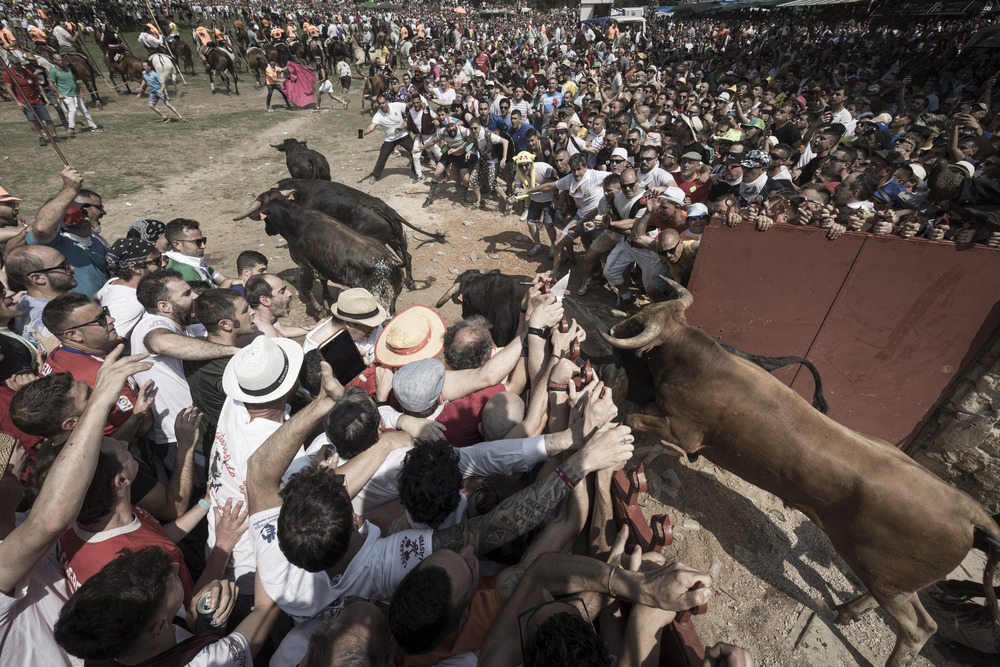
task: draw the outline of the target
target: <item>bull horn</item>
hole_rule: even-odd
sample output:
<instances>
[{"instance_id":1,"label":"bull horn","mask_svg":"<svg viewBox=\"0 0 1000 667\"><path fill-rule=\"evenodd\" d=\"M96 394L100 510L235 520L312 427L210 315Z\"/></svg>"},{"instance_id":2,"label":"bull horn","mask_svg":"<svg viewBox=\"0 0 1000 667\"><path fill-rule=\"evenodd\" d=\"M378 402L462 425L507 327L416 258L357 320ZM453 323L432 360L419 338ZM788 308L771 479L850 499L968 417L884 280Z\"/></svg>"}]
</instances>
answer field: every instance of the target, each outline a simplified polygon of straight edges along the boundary
<instances>
[{"instance_id":1,"label":"bull horn","mask_svg":"<svg viewBox=\"0 0 1000 667\"><path fill-rule=\"evenodd\" d=\"M285 190L281 190L279 191L283 198L291 200L294 199L295 189L287 189Z\"/></svg>"},{"instance_id":2,"label":"bull horn","mask_svg":"<svg viewBox=\"0 0 1000 667\"><path fill-rule=\"evenodd\" d=\"M269 142L269 146L272 147L276 147L281 146L283 142L275 140Z\"/></svg>"},{"instance_id":3,"label":"bull horn","mask_svg":"<svg viewBox=\"0 0 1000 667\"><path fill-rule=\"evenodd\" d=\"M238 221L248 217L259 211L262 205L260 201L258 200L253 202L249 208L243 213L233 219L233 221Z\"/></svg>"},{"instance_id":4,"label":"bull horn","mask_svg":"<svg viewBox=\"0 0 1000 667\"><path fill-rule=\"evenodd\" d=\"M611 345L620 349L638 349L653 345L657 340L661 331L661 327L660 323L650 324L647 323L643 331L635 336L628 338L621 339L614 336L614 330L618 325L612 328L610 333L601 332L602 337Z\"/></svg>"},{"instance_id":5,"label":"bull horn","mask_svg":"<svg viewBox=\"0 0 1000 667\"><path fill-rule=\"evenodd\" d=\"M670 285L678 294L680 302L686 310L688 308L693 304L693 295L685 288L670 278L661 274L659 277Z\"/></svg>"},{"instance_id":6,"label":"bull horn","mask_svg":"<svg viewBox=\"0 0 1000 667\"><path fill-rule=\"evenodd\" d=\"M447 290L445 294L438 300L435 307L440 308L452 298L459 291L460 287L459 281L457 278L452 287Z\"/></svg>"}]
</instances>

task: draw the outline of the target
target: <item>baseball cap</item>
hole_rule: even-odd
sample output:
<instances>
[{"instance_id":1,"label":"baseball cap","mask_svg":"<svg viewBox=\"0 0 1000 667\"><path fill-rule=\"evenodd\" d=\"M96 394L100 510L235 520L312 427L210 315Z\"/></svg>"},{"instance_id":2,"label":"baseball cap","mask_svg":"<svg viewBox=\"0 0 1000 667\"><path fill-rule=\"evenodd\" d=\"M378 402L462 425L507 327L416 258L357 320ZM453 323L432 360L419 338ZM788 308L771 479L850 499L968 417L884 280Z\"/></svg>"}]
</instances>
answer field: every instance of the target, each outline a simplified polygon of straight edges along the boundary
<instances>
[{"instance_id":1,"label":"baseball cap","mask_svg":"<svg viewBox=\"0 0 1000 667\"><path fill-rule=\"evenodd\" d=\"M765 130L766 126L765 121L761 118L752 118L749 123L742 124L742 127L749 128L756 128L761 130Z\"/></svg>"},{"instance_id":2,"label":"baseball cap","mask_svg":"<svg viewBox=\"0 0 1000 667\"><path fill-rule=\"evenodd\" d=\"M683 205L685 194L679 187L673 186L669 186L660 196L660 198L677 205Z\"/></svg>"},{"instance_id":3,"label":"baseball cap","mask_svg":"<svg viewBox=\"0 0 1000 667\"><path fill-rule=\"evenodd\" d=\"M628 159L628 153L624 148L618 147L613 150L611 156L613 157L617 157L621 158Z\"/></svg>"},{"instance_id":4,"label":"baseball cap","mask_svg":"<svg viewBox=\"0 0 1000 667\"><path fill-rule=\"evenodd\" d=\"M718 99L724 100L726 101L730 101L731 97L731 95L728 91L724 91L718 95Z\"/></svg>"},{"instance_id":5,"label":"baseball cap","mask_svg":"<svg viewBox=\"0 0 1000 667\"><path fill-rule=\"evenodd\" d=\"M687 218L709 216L709 211L706 205L702 203L693 203L688 207L687 214Z\"/></svg>"},{"instance_id":6,"label":"baseball cap","mask_svg":"<svg viewBox=\"0 0 1000 667\"><path fill-rule=\"evenodd\" d=\"M760 150L750 150L744 157L740 163L742 167L746 168L767 167L771 166L771 159L769 154Z\"/></svg>"},{"instance_id":7,"label":"baseball cap","mask_svg":"<svg viewBox=\"0 0 1000 667\"><path fill-rule=\"evenodd\" d=\"M428 410L436 404L442 392L445 380L445 368L442 362L432 358L411 362L403 366L393 375L392 384L393 393L400 406L408 412L420 413Z\"/></svg>"}]
</instances>

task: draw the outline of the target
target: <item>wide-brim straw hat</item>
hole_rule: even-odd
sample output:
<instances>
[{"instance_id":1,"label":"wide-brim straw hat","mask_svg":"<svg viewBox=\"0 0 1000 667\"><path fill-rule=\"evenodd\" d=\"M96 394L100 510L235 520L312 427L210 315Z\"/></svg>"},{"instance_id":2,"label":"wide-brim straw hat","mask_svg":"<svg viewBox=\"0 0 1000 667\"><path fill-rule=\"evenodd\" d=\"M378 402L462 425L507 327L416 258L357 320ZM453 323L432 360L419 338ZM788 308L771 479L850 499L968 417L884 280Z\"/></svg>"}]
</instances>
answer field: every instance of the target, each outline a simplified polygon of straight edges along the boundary
<instances>
[{"instance_id":1,"label":"wide-brim straw hat","mask_svg":"<svg viewBox=\"0 0 1000 667\"><path fill-rule=\"evenodd\" d=\"M436 357L442 350L446 326L439 314L434 309L421 305L415 305L399 313L385 326L377 341L375 349L375 359L384 366L398 367L414 361Z\"/></svg>"}]
</instances>

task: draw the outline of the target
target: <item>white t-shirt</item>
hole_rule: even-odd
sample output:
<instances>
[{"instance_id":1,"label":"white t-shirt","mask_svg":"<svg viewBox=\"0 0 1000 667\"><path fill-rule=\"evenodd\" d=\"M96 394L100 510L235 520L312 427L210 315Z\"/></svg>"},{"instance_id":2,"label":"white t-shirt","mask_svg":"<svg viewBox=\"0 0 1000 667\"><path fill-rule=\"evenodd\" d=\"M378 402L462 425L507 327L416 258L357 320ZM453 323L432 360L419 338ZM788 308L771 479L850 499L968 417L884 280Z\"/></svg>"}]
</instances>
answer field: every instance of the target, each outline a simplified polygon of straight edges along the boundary
<instances>
[{"instance_id":1,"label":"white t-shirt","mask_svg":"<svg viewBox=\"0 0 1000 667\"><path fill-rule=\"evenodd\" d=\"M457 96L455 89L450 87L445 89L435 86L433 89L434 99L438 101L446 103L446 105L450 105L455 100Z\"/></svg>"},{"instance_id":2,"label":"white t-shirt","mask_svg":"<svg viewBox=\"0 0 1000 667\"><path fill-rule=\"evenodd\" d=\"M336 67L337 74L339 78L347 77L351 77L351 70L349 65L344 61L342 60L337 62Z\"/></svg>"},{"instance_id":3,"label":"white t-shirt","mask_svg":"<svg viewBox=\"0 0 1000 667\"><path fill-rule=\"evenodd\" d=\"M71 33L63 26L57 24L53 30L53 35L55 38L59 47L69 47L73 46L73 42L71 39Z\"/></svg>"},{"instance_id":4,"label":"white t-shirt","mask_svg":"<svg viewBox=\"0 0 1000 667\"><path fill-rule=\"evenodd\" d=\"M546 162L534 162L533 165L535 182L535 186L537 186L558 180L558 172L554 167ZM540 203L545 203L552 202L556 194L555 190L542 193L536 192L531 194L531 200Z\"/></svg>"},{"instance_id":5,"label":"white t-shirt","mask_svg":"<svg viewBox=\"0 0 1000 667\"><path fill-rule=\"evenodd\" d=\"M152 369L135 374L135 381L141 386L150 378L154 381L157 391L153 407L154 422L151 431L151 437L154 443L176 443L176 437L174 433L174 421L181 411L192 404L190 389L184 372L182 360L162 354L152 353L146 346L144 340L147 334L156 329L162 329L181 335L188 335L186 331L180 328L171 320L160 315L145 312L133 329L130 338L132 354L150 353L148 360L153 362Z\"/></svg>"},{"instance_id":6,"label":"white t-shirt","mask_svg":"<svg viewBox=\"0 0 1000 667\"><path fill-rule=\"evenodd\" d=\"M388 103L389 109L389 113L383 112L380 108L374 115L372 122L382 128L385 135L384 141L396 141L408 136L405 120L406 107L405 103L393 102Z\"/></svg>"},{"instance_id":7,"label":"white t-shirt","mask_svg":"<svg viewBox=\"0 0 1000 667\"><path fill-rule=\"evenodd\" d=\"M594 169L588 169L580 181L571 173L558 180L556 186L558 190L567 190L576 203L577 209L576 218L582 218L598 207L604 198L603 181L612 173L599 171Z\"/></svg>"},{"instance_id":8,"label":"white t-shirt","mask_svg":"<svg viewBox=\"0 0 1000 667\"><path fill-rule=\"evenodd\" d=\"M114 326L119 336L128 338L135 325L142 317L145 311L136 298L136 289L125 285L120 284L119 278L112 278L97 292L96 296L102 306L107 307L115 321Z\"/></svg>"},{"instance_id":9,"label":"white t-shirt","mask_svg":"<svg viewBox=\"0 0 1000 667\"><path fill-rule=\"evenodd\" d=\"M250 456L280 427L282 423L260 418L251 420L245 403L227 397L220 412L215 438L208 462L209 489L213 506L223 507L229 498L235 502L245 499L239 486L246 483L247 465ZM255 570L254 553L248 534L244 533L235 547L226 568L226 577L236 582L242 591L249 593L253 591L253 574ZM284 477L286 479L310 463L301 446ZM216 540L215 521L209 521L206 555L211 552ZM286 407L286 418L290 412Z\"/></svg>"},{"instance_id":10,"label":"white t-shirt","mask_svg":"<svg viewBox=\"0 0 1000 667\"><path fill-rule=\"evenodd\" d=\"M3 664L8 664L82 667L83 660L70 656L54 641L53 628L63 606L67 602L73 591L56 556L54 546L42 558L16 585L9 595L0 593L0 656L4 657ZM28 515L18 513L15 522L19 525Z\"/></svg>"},{"instance_id":11,"label":"white t-shirt","mask_svg":"<svg viewBox=\"0 0 1000 667\"><path fill-rule=\"evenodd\" d=\"M639 188L645 190L654 187L661 187L665 186L676 185L675 181L669 172L658 166L646 172L636 169L636 179Z\"/></svg>"},{"instance_id":12,"label":"white t-shirt","mask_svg":"<svg viewBox=\"0 0 1000 667\"><path fill-rule=\"evenodd\" d=\"M363 546L342 575L332 577L324 571L312 573L288 563L278 544L277 527L280 506L251 515L248 532L251 538L259 576L265 591L297 624L339 613L342 598L349 595L390 598L404 577L432 552L432 530L407 530L382 538L379 528L366 521L359 530L366 538Z\"/></svg>"}]
</instances>

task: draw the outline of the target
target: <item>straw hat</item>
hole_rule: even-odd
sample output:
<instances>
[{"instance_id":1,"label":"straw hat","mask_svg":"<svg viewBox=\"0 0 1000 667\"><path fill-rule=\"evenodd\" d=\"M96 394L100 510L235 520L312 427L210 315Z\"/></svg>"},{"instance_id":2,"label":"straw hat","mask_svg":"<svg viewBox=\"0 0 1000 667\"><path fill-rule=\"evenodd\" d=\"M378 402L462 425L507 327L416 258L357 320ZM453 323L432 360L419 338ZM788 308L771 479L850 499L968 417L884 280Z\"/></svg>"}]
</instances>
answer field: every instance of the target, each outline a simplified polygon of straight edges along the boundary
<instances>
[{"instance_id":1,"label":"straw hat","mask_svg":"<svg viewBox=\"0 0 1000 667\"><path fill-rule=\"evenodd\" d=\"M0 202L11 201L22 201L21 199L13 196L4 188L0 187Z\"/></svg>"},{"instance_id":2,"label":"straw hat","mask_svg":"<svg viewBox=\"0 0 1000 667\"><path fill-rule=\"evenodd\" d=\"M233 399L253 404L267 403L288 394L298 380L304 354L302 347L293 340L282 338L269 338L259 335L252 343L238 352L229 361L223 374L223 387L226 394Z\"/></svg>"},{"instance_id":3,"label":"straw hat","mask_svg":"<svg viewBox=\"0 0 1000 667\"><path fill-rule=\"evenodd\" d=\"M370 292L362 288L352 288L342 292L333 307L333 315L339 320L352 322L372 327L376 327L387 319L387 314L385 308L376 302Z\"/></svg>"},{"instance_id":4,"label":"straw hat","mask_svg":"<svg viewBox=\"0 0 1000 667\"><path fill-rule=\"evenodd\" d=\"M414 361L436 357L443 350L443 340L446 327L440 315L434 309L420 305L415 305L401 312L386 324L376 343L375 357L378 362L387 366L398 367Z\"/></svg>"}]
</instances>

